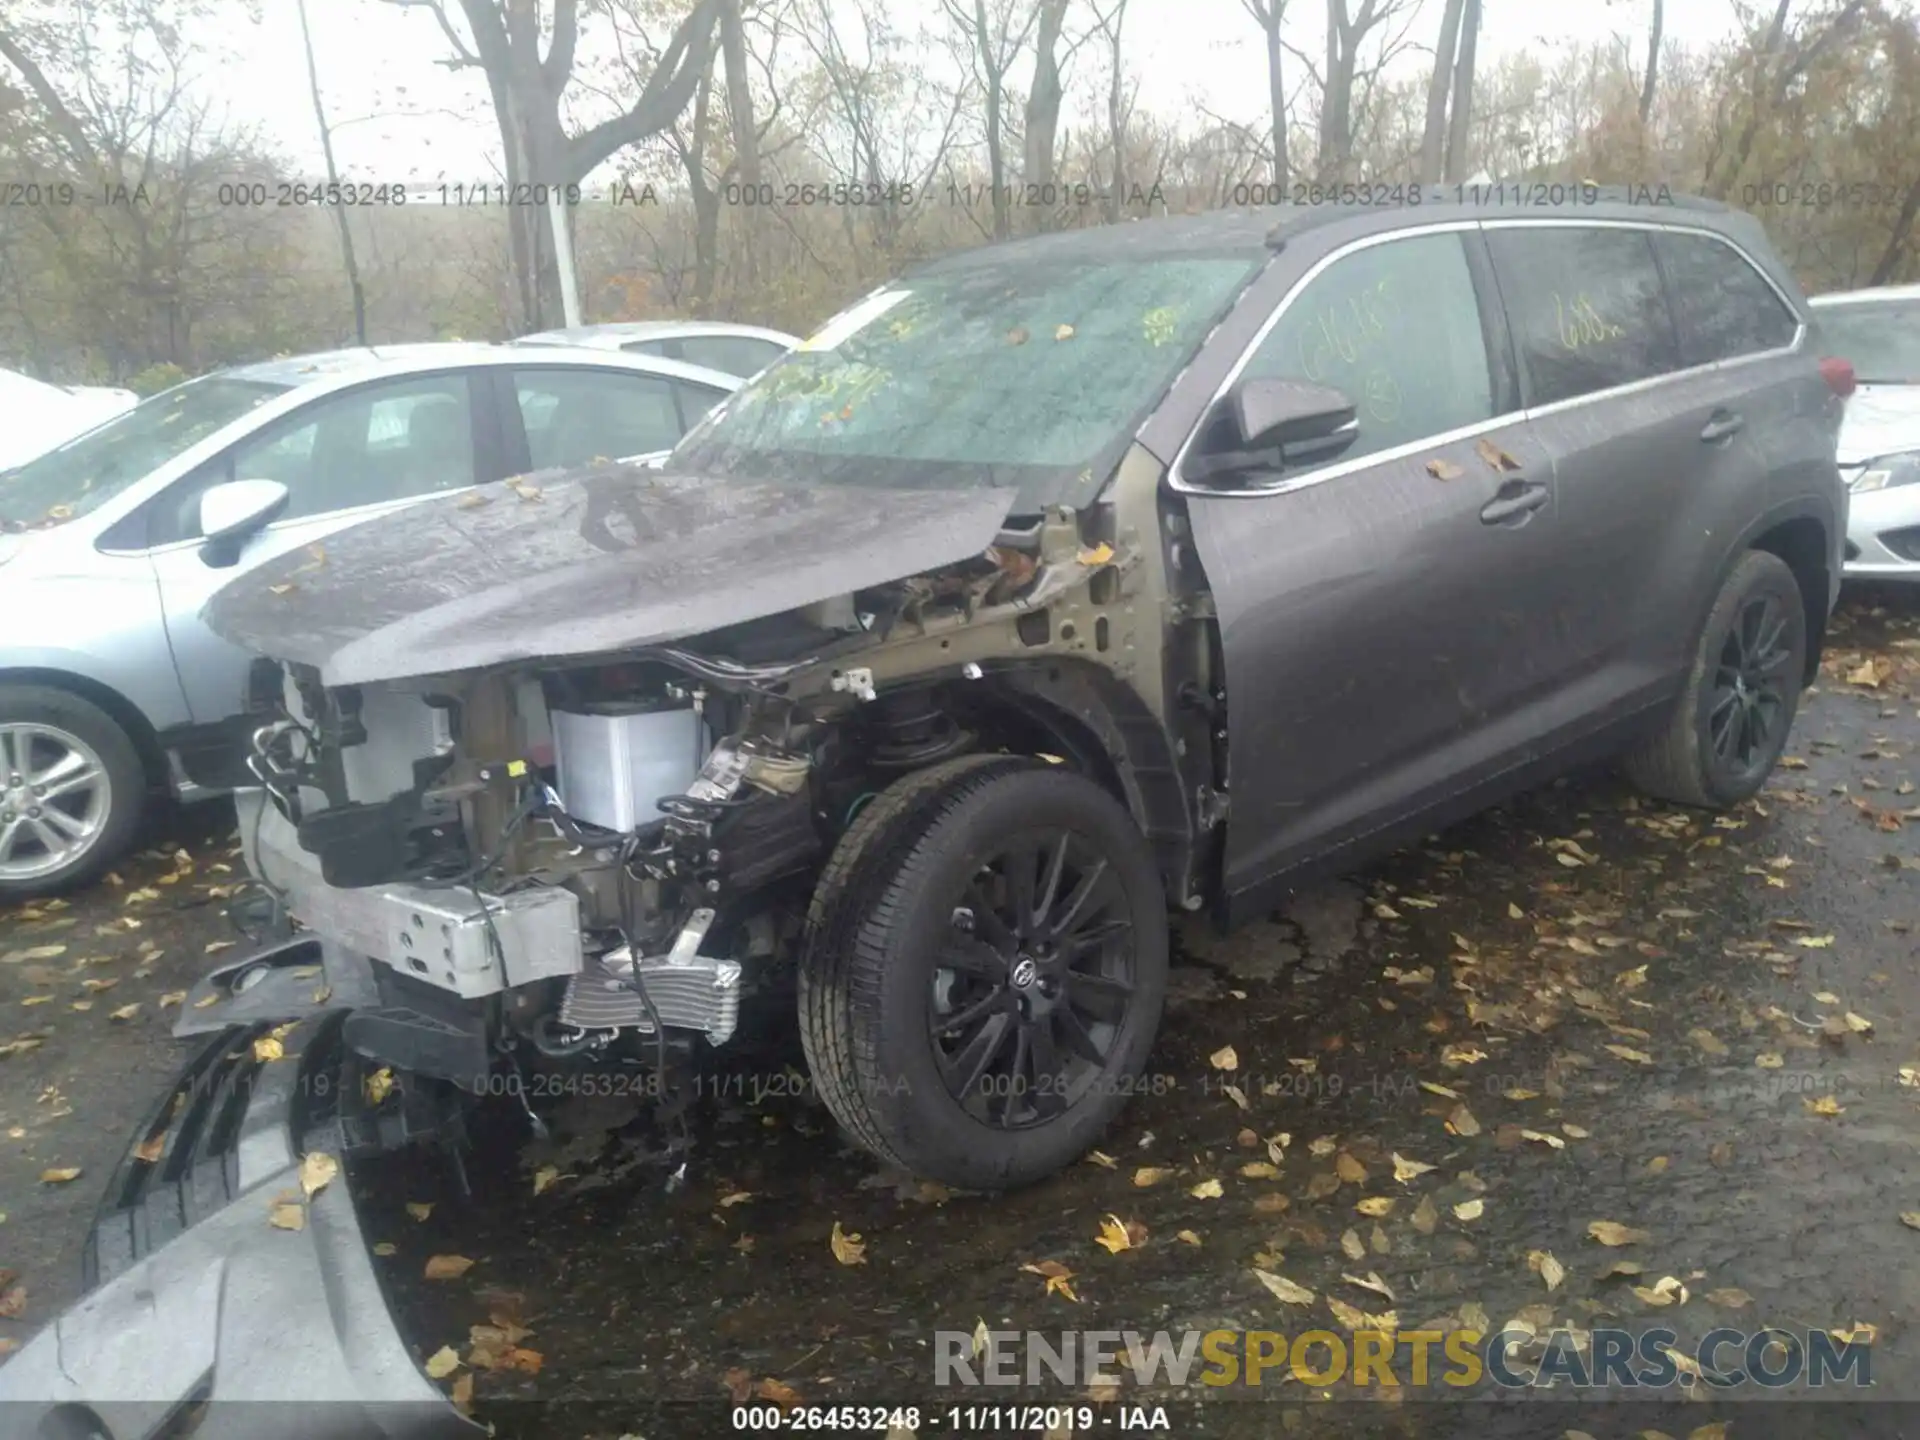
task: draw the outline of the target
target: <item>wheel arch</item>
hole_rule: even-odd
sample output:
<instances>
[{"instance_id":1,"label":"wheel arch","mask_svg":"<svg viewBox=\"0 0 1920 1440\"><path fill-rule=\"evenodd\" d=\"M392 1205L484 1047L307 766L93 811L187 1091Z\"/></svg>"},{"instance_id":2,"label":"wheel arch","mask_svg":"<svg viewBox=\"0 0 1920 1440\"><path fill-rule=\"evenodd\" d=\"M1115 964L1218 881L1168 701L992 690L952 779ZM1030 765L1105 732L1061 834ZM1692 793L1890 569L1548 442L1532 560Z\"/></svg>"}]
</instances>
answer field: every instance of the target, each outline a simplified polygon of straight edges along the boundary
<instances>
[{"instance_id":1,"label":"wheel arch","mask_svg":"<svg viewBox=\"0 0 1920 1440\"><path fill-rule=\"evenodd\" d=\"M1742 549L1764 551L1782 560L1792 571L1802 595L1807 628L1807 657L1803 683L1810 684L1816 679L1826 637L1833 572L1830 567L1831 537L1823 522L1810 514L1797 514L1770 522L1748 538Z\"/></svg>"},{"instance_id":2,"label":"wheel arch","mask_svg":"<svg viewBox=\"0 0 1920 1440\"><path fill-rule=\"evenodd\" d=\"M121 692L99 680L69 671L52 668L27 666L0 669L0 683L35 685L63 691L85 700L101 709L126 733L138 754L149 785L157 788L165 786L168 776L167 758L156 731L144 712Z\"/></svg>"},{"instance_id":3,"label":"wheel arch","mask_svg":"<svg viewBox=\"0 0 1920 1440\"><path fill-rule=\"evenodd\" d=\"M992 717L1012 730L1032 753L1054 753L1102 786L1125 806L1153 850L1171 905L1181 909L1194 884L1195 826L1172 743L1162 723L1120 678L1094 664L1057 659L998 666L964 691L969 710Z\"/></svg>"}]
</instances>

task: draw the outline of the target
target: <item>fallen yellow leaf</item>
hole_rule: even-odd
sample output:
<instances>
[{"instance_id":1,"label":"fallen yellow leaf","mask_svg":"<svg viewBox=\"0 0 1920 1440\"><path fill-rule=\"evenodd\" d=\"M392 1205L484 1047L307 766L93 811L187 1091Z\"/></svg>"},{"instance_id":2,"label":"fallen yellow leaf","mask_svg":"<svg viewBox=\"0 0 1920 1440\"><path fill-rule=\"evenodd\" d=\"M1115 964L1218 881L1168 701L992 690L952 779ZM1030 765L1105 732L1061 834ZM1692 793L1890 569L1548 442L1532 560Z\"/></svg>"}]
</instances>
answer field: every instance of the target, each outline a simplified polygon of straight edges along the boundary
<instances>
[{"instance_id":1,"label":"fallen yellow leaf","mask_svg":"<svg viewBox=\"0 0 1920 1440\"><path fill-rule=\"evenodd\" d=\"M1233 1046L1227 1045L1212 1053L1208 1059L1213 1068L1230 1072L1236 1070L1238 1065L1237 1054Z\"/></svg>"},{"instance_id":2,"label":"fallen yellow leaf","mask_svg":"<svg viewBox=\"0 0 1920 1440\"><path fill-rule=\"evenodd\" d=\"M78 1178L83 1173L80 1167L56 1167L43 1170L40 1177L41 1183L53 1185L70 1183Z\"/></svg>"},{"instance_id":3,"label":"fallen yellow leaf","mask_svg":"<svg viewBox=\"0 0 1920 1440\"><path fill-rule=\"evenodd\" d=\"M460 1366L461 1361L451 1346L444 1346L425 1361L424 1368L428 1377L437 1380L444 1379L455 1372Z\"/></svg>"},{"instance_id":4,"label":"fallen yellow leaf","mask_svg":"<svg viewBox=\"0 0 1920 1440\"><path fill-rule=\"evenodd\" d=\"M830 1238L830 1247L836 1260L844 1266L853 1266L866 1263L865 1244L860 1234L844 1232L840 1223L836 1219Z\"/></svg>"},{"instance_id":5,"label":"fallen yellow leaf","mask_svg":"<svg viewBox=\"0 0 1920 1440\"><path fill-rule=\"evenodd\" d=\"M304 1155L299 1171L300 1182L305 1195L310 1198L328 1185L339 1174L339 1165L335 1157L325 1152L313 1151Z\"/></svg>"},{"instance_id":6,"label":"fallen yellow leaf","mask_svg":"<svg viewBox=\"0 0 1920 1440\"><path fill-rule=\"evenodd\" d=\"M1221 1182L1216 1178L1209 1178L1193 1186L1188 1193L1194 1198L1205 1199L1220 1198L1224 1192Z\"/></svg>"},{"instance_id":7,"label":"fallen yellow leaf","mask_svg":"<svg viewBox=\"0 0 1920 1440\"><path fill-rule=\"evenodd\" d=\"M429 1257L424 1266L423 1274L425 1279L438 1281L456 1279L464 1275L475 1263L472 1259L459 1255L442 1254Z\"/></svg>"}]
</instances>

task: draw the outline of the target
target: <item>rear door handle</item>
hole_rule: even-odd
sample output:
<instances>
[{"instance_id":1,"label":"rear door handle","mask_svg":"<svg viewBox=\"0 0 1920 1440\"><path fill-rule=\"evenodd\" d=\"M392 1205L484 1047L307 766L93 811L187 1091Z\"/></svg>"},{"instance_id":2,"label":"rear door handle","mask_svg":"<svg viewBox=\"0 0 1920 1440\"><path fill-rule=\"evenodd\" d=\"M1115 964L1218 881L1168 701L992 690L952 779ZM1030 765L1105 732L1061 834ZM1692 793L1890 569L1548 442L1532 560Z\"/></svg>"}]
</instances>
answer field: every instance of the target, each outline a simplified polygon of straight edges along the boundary
<instances>
[{"instance_id":1,"label":"rear door handle","mask_svg":"<svg viewBox=\"0 0 1920 1440\"><path fill-rule=\"evenodd\" d=\"M1721 410L1714 412L1700 434L1702 442L1712 444L1730 438L1744 428L1744 417L1736 412Z\"/></svg>"},{"instance_id":2,"label":"rear door handle","mask_svg":"<svg viewBox=\"0 0 1920 1440\"><path fill-rule=\"evenodd\" d=\"M1519 479L1510 479L1502 486L1497 494L1479 513L1483 523L1491 525L1506 524L1520 520L1549 503L1550 491L1545 485Z\"/></svg>"}]
</instances>

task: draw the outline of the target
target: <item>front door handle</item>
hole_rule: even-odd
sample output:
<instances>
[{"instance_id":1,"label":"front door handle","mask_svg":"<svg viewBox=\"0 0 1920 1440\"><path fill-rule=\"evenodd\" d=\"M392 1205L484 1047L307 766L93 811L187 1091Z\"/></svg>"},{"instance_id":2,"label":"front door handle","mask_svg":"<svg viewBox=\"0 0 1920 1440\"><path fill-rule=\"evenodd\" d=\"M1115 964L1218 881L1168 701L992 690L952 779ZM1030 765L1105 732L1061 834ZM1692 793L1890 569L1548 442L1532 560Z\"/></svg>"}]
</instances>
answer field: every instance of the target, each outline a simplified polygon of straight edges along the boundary
<instances>
[{"instance_id":1,"label":"front door handle","mask_svg":"<svg viewBox=\"0 0 1920 1440\"><path fill-rule=\"evenodd\" d=\"M1700 433L1701 442L1712 444L1731 438L1744 427L1744 417L1737 412L1716 410Z\"/></svg>"},{"instance_id":2,"label":"front door handle","mask_svg":"<svg viewBox=\"0 0 1920 1440\"><path fill-rule=\"evenodd\" d=\"M1490 525L1506 524L1518 521L1547 504L1550 497L1550 491L1545 485L1518 479L1511 479L1502 486L1495 496L1479 513L1483 523Z\"/></svg>"}]
</instances>

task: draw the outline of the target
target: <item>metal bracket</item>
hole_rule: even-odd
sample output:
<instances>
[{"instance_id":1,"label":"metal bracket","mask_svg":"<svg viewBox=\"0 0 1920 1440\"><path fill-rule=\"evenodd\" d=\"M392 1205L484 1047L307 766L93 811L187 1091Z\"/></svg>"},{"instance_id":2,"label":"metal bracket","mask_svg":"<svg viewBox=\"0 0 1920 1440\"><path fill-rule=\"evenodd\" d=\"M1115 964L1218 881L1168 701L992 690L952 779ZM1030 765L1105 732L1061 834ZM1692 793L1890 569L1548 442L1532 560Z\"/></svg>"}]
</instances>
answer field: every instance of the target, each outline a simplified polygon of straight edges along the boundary
<instances>
[{"instance_id":1,"label":"metal bracket","mask_svg":"<svg viewBox=\"0 0 1920 1440\"><path fill-rule=\"evenodd\" d=\"M833 676L830 681L830 690L852 694L865 703L873 701L876 695L872 670L866 667L849 668Z\"/></svg>"},{"instance_id":2,"label":"metal bracket","mask_svg":"<svg viewBox=\"0 0 1920 1440\"><path fill-rule=\"evenodd\" d=\"M1226 819L1229 808L1229 797L1223 792L1206 785L1202 785L1197 788L1195 795L1197 814L1203 828L1210 829L1216 828Z\"/></svg>"}]
</instances>

